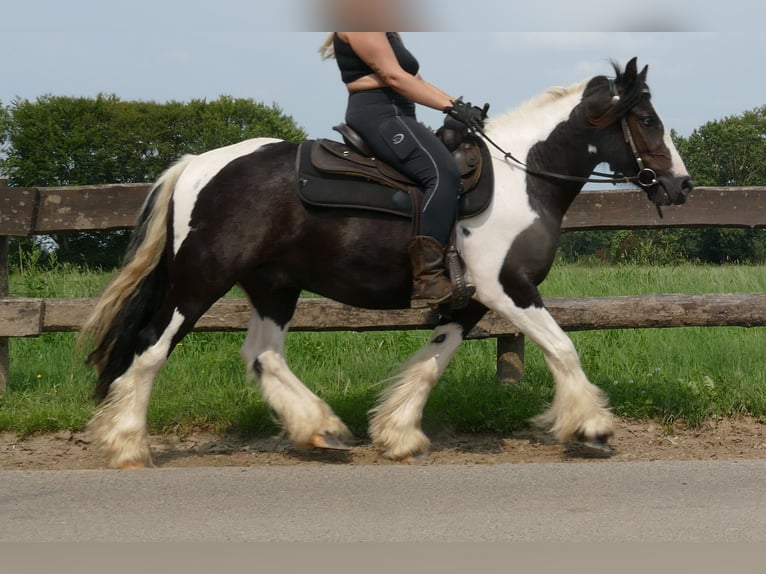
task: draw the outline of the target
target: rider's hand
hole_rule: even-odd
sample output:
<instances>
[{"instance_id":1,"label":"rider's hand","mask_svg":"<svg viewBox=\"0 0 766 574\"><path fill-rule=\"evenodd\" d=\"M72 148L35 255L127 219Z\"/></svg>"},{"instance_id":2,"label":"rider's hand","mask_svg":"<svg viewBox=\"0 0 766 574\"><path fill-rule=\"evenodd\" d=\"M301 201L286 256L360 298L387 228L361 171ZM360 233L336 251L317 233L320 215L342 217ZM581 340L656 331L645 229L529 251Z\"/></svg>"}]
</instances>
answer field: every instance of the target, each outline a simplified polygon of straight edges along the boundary
<instances>
[{"instance_id":1,"label":"rider's hand","mask_svg":"<svg viewBox=\"0 0 766 574\"><path fill-rule=\"evenodd\" d=\"M461 97L457 99L453 101L451 106L445 108L444 112L451 117L456 119L464 124L471 130L478 130L483 129L489 107L488 103L482 108L475 106L468 102L464 102Z\"/></svg>"}]
</instances>

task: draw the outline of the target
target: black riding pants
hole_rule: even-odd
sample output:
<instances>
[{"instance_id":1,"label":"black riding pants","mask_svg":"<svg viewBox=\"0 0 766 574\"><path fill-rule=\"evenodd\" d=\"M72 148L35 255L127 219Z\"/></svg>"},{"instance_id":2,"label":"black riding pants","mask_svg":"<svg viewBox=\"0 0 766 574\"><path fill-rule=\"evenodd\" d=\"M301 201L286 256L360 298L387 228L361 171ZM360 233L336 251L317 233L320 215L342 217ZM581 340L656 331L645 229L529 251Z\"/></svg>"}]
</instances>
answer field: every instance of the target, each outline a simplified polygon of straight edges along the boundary
<instances>
[{"instance_id":1,"label":"black riding pants","mask_svg":"<svg viewBox=\"0 0 766 574\"><path fill-rule=\"evenodd\" d=\"M451 229L456 219L460 178L457 166L451 154L443 143L429 130L417 121L414 104L390 89L378 89L350 94L346 116L346 123L361 135L377 157L399 170L421 185L425 193L422 208L420 234L434 237L444 245L448 243Z\"/></svg>"}]
</instances>

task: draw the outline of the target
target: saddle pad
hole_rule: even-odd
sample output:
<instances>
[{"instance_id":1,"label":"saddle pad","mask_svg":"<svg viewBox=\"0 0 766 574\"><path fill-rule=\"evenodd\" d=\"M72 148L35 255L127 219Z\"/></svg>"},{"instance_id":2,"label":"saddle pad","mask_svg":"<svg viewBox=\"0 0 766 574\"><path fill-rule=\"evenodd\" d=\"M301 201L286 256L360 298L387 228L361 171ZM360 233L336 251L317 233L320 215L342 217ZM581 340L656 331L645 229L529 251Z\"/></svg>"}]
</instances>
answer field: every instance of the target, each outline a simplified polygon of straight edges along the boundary
<instances>
[{"instance_id":1,"label":"saddle pad","mask_svg":"<svg viewBox=\"0 0 766 574\"><path fill-rule=\"evenodd\" d=\"M413 202L409 194L405 191L371 180L363 175L353 175L354 167L349 161L348 171L341 173L332 173L322 172L313 165L311 157L311 150L316 141L310 140L299 145L296 163L298 195L304 203L313 207L347 210L373 211L405 218L412 218ZM483 140L478 140L483 160L484 169L476 186L468 192L460 195L459 202L459 218L463 219L477 215L486 210L491 202L494 186L494 177L490 154Z\"/></svg>"},{"instance_id":2,"label":"saddle pad","mask_svg":"<svg viewBox=\"0 0 766 574\"><path fill-rule=\"evenodd\" d=\"M406 218L412 218L412 199L408 193L359 176L345 174L320 172L313 164L311 158L311 149L314 142L310 140L299 145L297 160L297 189L299 197L304 203L313 207L349 210L374 211Z\"/></svg>"}]
</instances>

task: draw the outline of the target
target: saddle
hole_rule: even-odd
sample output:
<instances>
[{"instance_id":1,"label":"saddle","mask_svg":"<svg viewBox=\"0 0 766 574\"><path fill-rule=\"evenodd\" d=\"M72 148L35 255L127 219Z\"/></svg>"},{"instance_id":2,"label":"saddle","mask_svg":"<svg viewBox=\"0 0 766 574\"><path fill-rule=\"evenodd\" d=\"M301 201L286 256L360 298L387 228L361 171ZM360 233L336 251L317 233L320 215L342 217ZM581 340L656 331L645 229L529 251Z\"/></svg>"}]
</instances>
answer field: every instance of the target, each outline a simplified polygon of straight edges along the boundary
<instances>
[{"instance_id":1,"label":"saddle","mask_svg":"<svg viewBox=\"0 0 766 574\"><path fill-rule=\"evenodd\" d=\"M391 166L376 158L359 134L344 123L334 127L343 137L345 143L324 139L306 141L300 145L297 160L298 194L303 202L311 207L374 211L407 218L418 219L423 192L417 183ZM459 215L460 219L474 216L486 210L492 200L493 186L493 173L491 159L486 144L479 137L452 129L442 128L436 133L452 152L461 174L461 187L459 197Z\"/></svg>"}]
</instances>

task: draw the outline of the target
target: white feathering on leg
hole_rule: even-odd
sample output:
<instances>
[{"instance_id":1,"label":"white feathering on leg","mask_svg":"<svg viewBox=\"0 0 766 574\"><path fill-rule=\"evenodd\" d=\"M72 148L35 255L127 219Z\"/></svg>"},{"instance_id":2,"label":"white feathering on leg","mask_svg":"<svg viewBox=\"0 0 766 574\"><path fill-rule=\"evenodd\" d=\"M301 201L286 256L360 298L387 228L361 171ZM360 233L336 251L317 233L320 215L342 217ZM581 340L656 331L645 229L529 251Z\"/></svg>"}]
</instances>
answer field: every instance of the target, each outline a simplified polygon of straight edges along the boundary
<instances>
[{"instance_id":1,"label":"white feathering on leg","mask_svg":"<svg viewBox=\"0 0 766 574\"><path fill-rule=\"evenodd\" d=\"M176 310L169 324L158 341L141 354L136 356L128 369L111 384L107 397L88 424L89 433L108 456L109 466L113 468L147 467L152 465L150 450L147 440L147 417L148 405L155 377L167 359L172 340L184 322L184 316Z\"/></svg>"},{"instance_id":2,"label":"white feathering on leg","mask_svg":"<svg viewBox=\"0 0 766 574\"><path fill-rule=\"evenodd\" d=\"M436 384L463 340L461 327L455 323L436 328L429 344L414 355L400 373L391 379L389 387L382 393L377 406L371 410L372 417L369 432L374 444L383 449L385 456L398 460L427 453L430 442L421 429L422 412L432 389Z\"/></svg>"},{"instance_id":3,"label":"white feathering on leg","mask_svg":"<svg viewBox=\"0 0 766 574\"><path fill-rule=\"evenodd\" d=\"M287 329L279 326L272 320L261 318L257 311L253 310L246 339L241 351L241 355L251 373L256 362L260 372L258 376L261 393L266 401L276 414L280 423L291 442L301 448L310 445L314 436L330 434L342 441L350 437L350 433L344 423L337 417L329 406L306 387L291 371L284 358L284 341Z\"/></svg>"}]
</instances>

